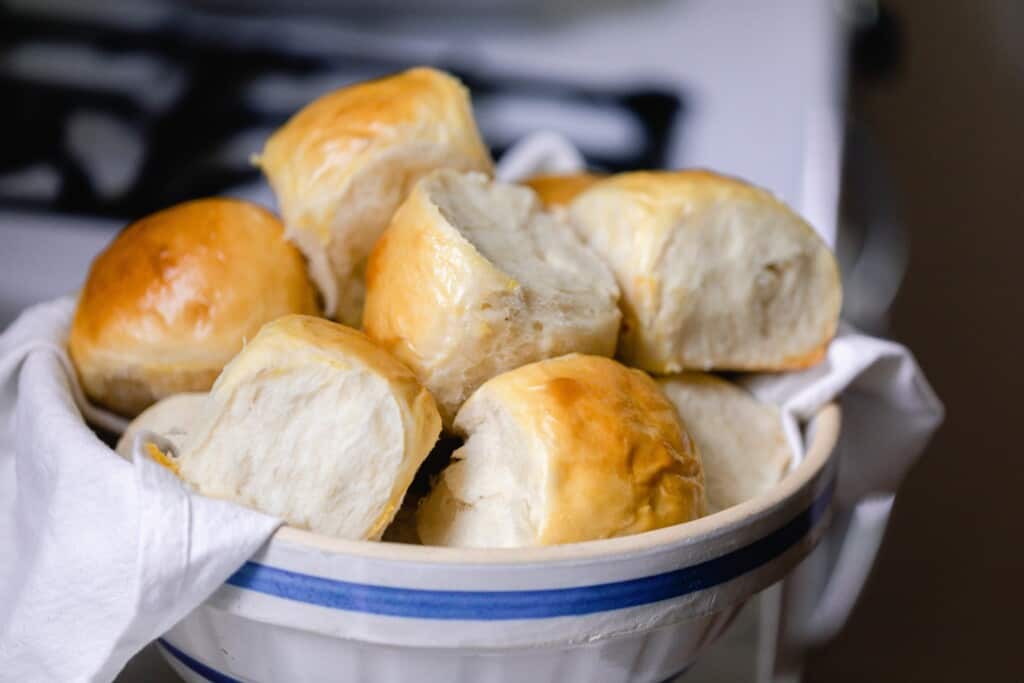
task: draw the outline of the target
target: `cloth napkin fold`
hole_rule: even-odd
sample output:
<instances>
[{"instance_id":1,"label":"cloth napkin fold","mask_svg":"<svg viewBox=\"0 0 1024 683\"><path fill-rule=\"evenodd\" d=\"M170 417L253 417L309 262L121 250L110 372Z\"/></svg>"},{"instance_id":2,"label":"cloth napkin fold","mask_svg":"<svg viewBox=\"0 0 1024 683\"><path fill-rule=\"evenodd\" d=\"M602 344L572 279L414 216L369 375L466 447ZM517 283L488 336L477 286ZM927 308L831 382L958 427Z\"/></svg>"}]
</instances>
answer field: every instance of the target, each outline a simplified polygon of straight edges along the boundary
<instances>
[{"instance_id":1,"label":"cloth napkin fold","mask_svg":"<svg viewBox=\"0 0 1024 683\"><path fill-rule=\"evenodd\" d=\"M64 346L75 302L66 298L28 309L0 339L0 497L14 508L0 512L0 670L13 681L104 681L112 679L133 654L200 604L270 537L280 522L264 514L192 493L165 469L142 457L126 462L99 440L83 421L83 413L94 423L117 429L120 420L85 404ZM794 438L799 438L798 426L826 403L838 398L844 410L840 452L839 503L851 505L868 493L894 491L942 418L942 407L906 348L843 328L821 364L804 372L746 377L745 382L758 396L781 405Z\"/></svg>"},{"instance_id":2,"label":"cloth napkin fold","mask_svg":"<svg viewBox=\"0 0 1024 683\"><path fill-rule=\"evenodd\" d=\"M895 492L906 474L944 418L944 409L911 353L898 343L861 334L849 325L842 323L823 361L802 372L749 374L739 381L760 399L781 406L790 440L798 451L803 451L799 426L806 423L821 407L830 402L839 402L842 414L841 435L835 451L840 465L835 498L840 507L848 507L869 496Z\"/></svg>"},{"instance_id":3,"label":"cloth napkin fold","mask_svg":"<svg viewBox=\"0 0 1024 683\"><path fill-rule=\"evenodd\" d=\"M135 653L201 603L268 539L281 522L262 513L192 494L170 473L144 457L130 463L115 454L83 423L83 412L95 424L116 430L120 420L85 404L64 346L75 302L65 298L28 309L0 338L0 542L0 669L3 680L40 682L110 681Z\"/></svg>"}]
</instances>

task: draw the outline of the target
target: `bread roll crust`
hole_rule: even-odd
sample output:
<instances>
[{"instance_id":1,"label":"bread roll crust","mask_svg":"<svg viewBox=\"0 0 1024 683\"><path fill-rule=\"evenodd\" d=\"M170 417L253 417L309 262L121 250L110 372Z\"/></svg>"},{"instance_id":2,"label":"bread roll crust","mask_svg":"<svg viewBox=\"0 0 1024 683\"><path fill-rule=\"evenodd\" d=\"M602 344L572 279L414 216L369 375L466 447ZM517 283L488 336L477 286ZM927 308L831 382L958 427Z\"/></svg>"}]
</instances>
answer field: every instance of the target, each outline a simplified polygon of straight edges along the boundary
<instances>
[{"instance_id":1,"label":"bread roll crust","mask_svg":"<svg viewBox=\"0 0 1024 683\"><path fill-rule=\"evenodd\" d=\"M325 95L303 108L270 137L256 163L263 169L277 197L290 238L296 242L310 260L313 277L325 297L327 314L351 326L359 326L364 293L363 276L366 256L417 178L440 166L491 173L493 164L475 124L467 90L458 80L440 70L415 68L396 75L349 86Z\"/></svg>"},{"instance_id":2,"label":"bread roll crust","mask_svg":"<svg viewBox=\"0 0 1024 683\"><path fill-rule=\"evenodd\" d=\"M442 427L435 402L409 369L358 331L320 318L290 314L268 324L224 370L211 391L206 413L186 440L179 461L180 475L205 495L233 500L281 517L294 526L338 537L377 540L394 517L416 472L436 441Z\"/></svg>"},{"instance_id":3,"label":"bread roll crust","mask_svg":"<svg viewBox=\"0 0 1024 683\"><path fill-rule=\"evenodd\" d=\"M520 367L487 381L463 406L455 421L456 431L467 436L466 445L454 454L456 463L448 468L419 511L418 528L424 543L461 546L518 545L552 545L633 534L695 519L706 512L702 465L696 449L669 402L650 377L607 358L572 354ZM481 526L470 517L491 514L481 509L503 499L502 508ZM527 518L518 528L505 528L521 507Z\"/></svg>"},{"instance_id":4,"label":"bread roll crust","mask_svg":"<svg viewBox=\"0 0 1024 683\"><path fill-rule=\"evenodd\" d=\"M418 183L374 248L367 269L368 296L362 324L368 335L409 365L436 398L447 426L464 400L487 379L522 364L575 351L611 356L614 352L620 318L617 286L604 264L584 247L568 225L541 211L535 195L526 188L492 182L480 175L440 170Z\"/></svg>"},{"instance_id":5,"label":"bread roll crust","mask_svg":"<svg viewBox=\"0 0 1024 683\"><path fill-rule=\"evenodd\" d=\"M741 181L706 171L625 173L597 183L576 198L569 209L574 227L611 267L622 289L623 327L618 354L627 363L657 373L672 373L687 369L709 370L776 371L804 368L820 361L837 327L841 301L839 270L829 249L809 225L769 193Z\"/></svg>"},{"instance_id":6,"label":"bread roll crust","mask_svg":"<svg viewBox=\"0 0 1024 683\"><path fill-rule=\"evenodd\" d=\"M186 202L145 217L126 228L94 261L79 297L69 337L69 350L87 396L95 403L132 417L159 399L177 393L208 390L225 364L266 321L288 313L317 313L316 291L308 278L301 253L284 239L283 227L273 214L255 205L238 200L213 198Z\"/></svg>"},{"instance_id":7,"label":"bread roll crust","mask_svg":"<svg viewBox=\"0 0 1024 683\"><path fill-rule=\"evenodd\" d=\"M529 178L523 183L535 191L543 204L548 208L564 207L570 204L573 199L603 178L604 176L597 174L583 172L572 174L550 175L540 175Z\"/></svg>"}]
</instances>

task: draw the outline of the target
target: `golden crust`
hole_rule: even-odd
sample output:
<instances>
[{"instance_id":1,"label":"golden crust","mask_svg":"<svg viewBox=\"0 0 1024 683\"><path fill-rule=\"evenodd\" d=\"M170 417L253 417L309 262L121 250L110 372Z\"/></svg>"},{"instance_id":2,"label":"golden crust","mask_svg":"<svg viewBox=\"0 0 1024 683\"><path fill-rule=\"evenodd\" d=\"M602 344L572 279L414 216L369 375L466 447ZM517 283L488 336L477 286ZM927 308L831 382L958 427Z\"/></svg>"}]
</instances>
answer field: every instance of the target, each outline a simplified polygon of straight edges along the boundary
<instances>
[{"instance_id":1,"label":"golden crust","mask_svg":"<svg viewBox=\"0 0 1024 683\"><path fill-rule=\"evenodd\" d=\"M377 375L386 379L391 387L410 405L423 401L433 405L433 399L416 378L411 370L362 332L322 318L306 315L293 314L280 317L262 326L256 339L226 367L217 381L217 387L228 385L263 368L288 368L292 360L291 356L296 348L305 348L323 355L340 364L359 363ZM306 359L296 359L296 362L306 363Z\"/></svg>"},{"instance_id":2,"label":"golden crust","mask_svg":"<svg viewBox=\"0 0 1024 683\"><path fill-rule=\"evenodd\" d=\"M474 121L467 89L455 78L443 72L427 68L415 68L399 74L346 87L323 96L306 106L270 137L256 162L264 170L279 202L288 233L312 261L314 278L328 300L328 314L350 325L358 325L362 299L362 269L373 243L389 222L392 213L418 178L439 166L490 173L494 166Z\"/></svg>"},{"instance_id":3,"label":"golden crust","mask_svg":"<svg viewBox=\"0 0 1024 683\"><path fill-rule=\"evenodd\" d=\"M571 202L571 219L583 238L610 264L622 290L623 325L617 353L626 363L660 374L689 370L779 371L806 368L820 361L836 331L841 307L841 283L835 259L812 227L770 193L738 179L702 170L648 171L620 174L595 183ZM754 296L762 276L770 283L778 275L777 266L765 253L774 248L778 263L795 269L791 281L806 286L798 303ZM764 333L785 310L799 307L803 318L818 320L812 331L801 334ZM723 329L736 337L716 348L713 336L723 340ZM708 321L725 321L722 331L710 328ZM690 275L703 270L699 278Z\"/></svg>"},{"instance_id":4,"label":"golden crust","mask_svg":"<svg viewBox=\"0 0 1024 683\"><path fill-rule=\"evenodd\" d=\"M144 445L146 453L156 462L176 475L180 477L179 469L176 461L163 452L155 443L147 441Z\"/></svg>"},{"instance_id":5,"label":"golden crust","mask_svg":"<svg viewBox=\"0 0 1024 683\"><path fill-rule=\"evenodd\" d=\"M80 294L69 337L69 350L89 400L131 417L159 399L180 392L208 390L225 364L264 323L288 312L318 313L315 290L307 277L301 254L284 239L282 225L270 212L247 202L228 199L204 199L187 202L148 216L127 227L95 260Z\"/></svg>"},{"instance_id":6,"label":"golden crust","mask_svg":"<svg viewBox=\"0 0 1024 683\"><path fill-rule=\"evenodd\" d=\"M577 352L611 356L614 352L620 316L616 303L619 294L609 272L577 239L567 224L557 224L571 240L571 250L562 242L557 248L538 245L524 257L531 265L512 272L464 231L443 199L459 195L452 187L498 186L480 176L441 169L420 181L400 207L371 254L366 268L367 297L362 326L368 335L413 369L438 401L447 428L461 404L485 380L530 361ZM535 253L547 253L565 273L586 264L599 273L574 276L573 281L588 283L577 292L554 288L546 292L533 284L539 261ZM533 193L525 188L509 187L515 198L528 204L528 215L541 214ZM534 239L525 223L517 228L491 228L525 244ZM522 205L499 206L496 202L485 209L493 214L515 214ZM581 300L615 290L595 304ZM593 313L582 314L574 307L594 304ZM553 231L545 227L540 233L550 235ZM513 249L506 244L505 259Z\"/></svg>"},{"instance_id":7,"label":"golden crust","mask_svg":"<svg viewBox=\"0 0 1024 683\"><path fill-rule=\"evenodd\" d=\"M548 545L628 535L692 520L705 514L706 506L702 465L693 442L677 418L676 411L649 376L605 357L573 354L524 366L499 376L484 384L471 401L489 394L510 412L524 433L529 434L548 457L546 496L549 502L537 543Z\"/></svg>"},{"instance_id":8,"label":"golden crust","mask_svg":"<svg viewBox=\"0 0 1024 683\"><path fill-rule=\"evenodd\" d=\"M419 183L397 212L389 228L378 241L369 259L366 272L368 298L363 320L363 328L369 336L419 372L423 380L428 381L432 365L448 356L448 337L459 329L451 329L452 317L457 317L474 295L483 292L518 291L519 284L486 259L464 238L452 229L445 229L444 219L430 197L425 183ZM491 330L481 325L470 337L481 343L491 338ZM453 410L445 411L446 422L454 417Z\"/></svg>"},{"instance_id":9,"label":"golden crust","mask_svg":"<svg viewBox=\"0 0 1024 683\"><path fill-rule=\"evenodd\" d=\"M456 231L443 229L444 220L430 196L426 184L419 183L394 215L389 227L377 242L368 260L366 271L367 299L362 326L369 336L412 367L427 366L440 350L434 348L435 341L451 323L437 312L455 312L471 291L507 290L515 291L519 284L493 265Z\"/></svg>"},{"instance_id":10,"label":"golden crust","mask_svg":"<svg viewBox=\"0 0 1024 683\"><path fill-rule=\"evenodd\" d=\"M558 207L567 206L578 195L602 179L603 175L582 172L574 174L556 175L540 175L529 178L522 183L532 188L546 207Z\"/></svg>"}]
</instances>

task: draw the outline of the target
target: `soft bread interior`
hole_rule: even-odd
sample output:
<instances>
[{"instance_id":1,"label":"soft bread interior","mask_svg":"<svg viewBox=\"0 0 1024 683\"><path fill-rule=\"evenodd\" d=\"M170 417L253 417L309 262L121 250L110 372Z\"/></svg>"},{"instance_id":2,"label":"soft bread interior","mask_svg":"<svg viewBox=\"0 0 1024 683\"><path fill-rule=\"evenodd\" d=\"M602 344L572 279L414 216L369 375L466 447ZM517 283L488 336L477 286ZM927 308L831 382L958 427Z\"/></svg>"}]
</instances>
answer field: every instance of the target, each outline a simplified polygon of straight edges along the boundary
<instances>
[{"instance_id":1,"label":"soft bread interior","mask_svg":"<svg viewBox=\"0 0 1024 683\"><path fill-rule=\"evenodd\" d=\"M610 266L622 288L623 328L618 353L628 363L656 373L671 373L687 369L754 370L780 370L806 367L818 361L836 330L841 300L841 290L836 263L825 242L800 217L768 193L743 182L707 172L632 172L600 181L576 198L570 208L571 220L584 239Z\"/></svg>"},{"instance_id":2,"label":"soft bread interior","mask_svg":"<svg viewBox=\"0 0 1024 683\"><path fill-rule=\"evenodd\" d=\"M570 314L578 318L607 309L607 299L617 295L610 273L597 256L586 249L573 231L551 214L543 211L534 193L522 187L492 182L480 174L441 173L437 175L430 194L445 219L491 263L520 283L538 315L561 319Z\"/></svg>"},{"instance_id":3,"label":"soft bread interior","mask_svg":"<svg viewBox=\"0 0 1024 683\"><path fill-rule=\"evenodd\" d=\"M713 513L741 503L767 491L780 481L790 465L792 454L784 433L781 413L775 405L761 402L744 389L718 377L698 372L687 373L659 379L660 387L676 408L682 421L697 444L704 467L709 512Z\"/></svg>"},{"instance_id":4,"label":"soft bread interior","mask_svg":"<svg viewBox=\"0 0 1024 683\"><path fill-rule=\"evenodd\" d=\"M378 520L388 512L391 491L402 464L404 439L400 411L384 380L356 367L343 371L313 366L255 376L227 391L215 417L189 446L181 458L180 469L185 478L198 484L201 492L212 497L229 498L287 520L289 524L348 539L376 535Z\"/></svg>"},{"instance_id":5,"label":"soft bread interior","mask_svg":"<svg viewBox=\"0 0 1024 683\"><path fill-rule=\"evenodd\" d=\"M542 210L534 193L526 188L493 182L480 174L435 173L427 185L429 196L449 226L498 272L506 284L470 293L476 325L473 329L453 328L446 355L449 360L436 366L429 385L450 417L474 389L491 377L532 361L576 351L609 356L614 352L620 315L617 305L618 289L608 268L584 246L568 225Z\"/></svg>"},{"instance_id":6,"label":"soft bread interior","mask_svg":"<svg viewBox=\"0 0 1024 683\"><path fill-rule=\"evenodd\" d=\"M838 312L839 293L834 262L826 247L796 216L785 210L741 199L717 204L682 221L665 251L665 266L653 324L681 347L686 367L709 369L716 366L735 369L756 368L772 363L768 356L774 356L783 366L819 348L833 333ZM676 371L683 368L668 366L667 370Z\"/></svg>"},{"instance_id":7,"label":"soft bread interior","mask_svg":"<svg viewBox=\"0 0 1024 683\"><path fill-rule=\"evenodd\" d=\"M334 275L325 293L337 304L328 310L336 311L335 317L345 324L356 326L360 325L365 298L365 275L366 261L375 242L387 226L389 220L416 180L435 168L473 168L472 164L444 144L422 143L408 143L395 147L355 175L335 206L332 232L334 236L326 247L327 260Z\"/></svg>"},{"instance_id":8,"label":"soft bread interior","mask_svg":"<svg viewBox=\"0 0 1024 683\"><path fill-rule=\"evenodd\" d=\"M214 387L204 416L187 440L178 461L181 476L205 495L232 500L282 518L291 525L342 538L377 540L393 517L417 469L439 433L440 421L432 400L412 378L411 373L357 332L320 320L295 316L267 326L225 370Z\"/></svg>"},{"instance_id":9,"label":"soft bread interior","mask_svg":"<svg viewBox=\"0 0 1024 683\"><path fill-rule=\"evenodd\" d=\"M535 545L542 522L541 515L546 506L544 496L546 476L546 460L537 455L535 447L500 404L489 400L470 403L459 415L458 430L469 434L463 446L453 453L453 462L440 476L433 491L422 501L417 516L418 534L422 544L459 547L523 547Z\"/></svg>"}]
</instances>

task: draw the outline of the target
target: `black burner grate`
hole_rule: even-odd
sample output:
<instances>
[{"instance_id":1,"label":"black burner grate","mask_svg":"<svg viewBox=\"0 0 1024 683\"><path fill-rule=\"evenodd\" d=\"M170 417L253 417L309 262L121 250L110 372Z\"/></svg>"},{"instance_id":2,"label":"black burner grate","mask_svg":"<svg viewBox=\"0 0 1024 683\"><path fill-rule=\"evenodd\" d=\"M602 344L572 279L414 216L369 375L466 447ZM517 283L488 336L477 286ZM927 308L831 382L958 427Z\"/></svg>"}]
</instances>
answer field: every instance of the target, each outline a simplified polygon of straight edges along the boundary
<instances>
[{"instance_id":1,"label":"black burner grate","mask_svg":"<svg viewBox=\"0 0 1024 683\"><path fill-rule=\"evenodd\" d=\"M344 83L398 71L418 61L402 57L286 49L272 39L273 31L252 30L253 22L247 18L245 32L224 30L232 19L177 11L143 27L0 9L0 88L6 104L0 110L0 206L128 219L188 198L219 193L258 180L258 172L247 163L248 153L257 152L265 136L301 104L293 95L308 91L303 101ZM541 77L499 75L463 59L434 64L458 74L472 90L483 133L497 156L522 133L523 121L561 131L579 146L592 165L610 171L662 167L682 111L680 95L669 88L640 86L624 90L595 88Z\"/></svg>"}]
</instances>

